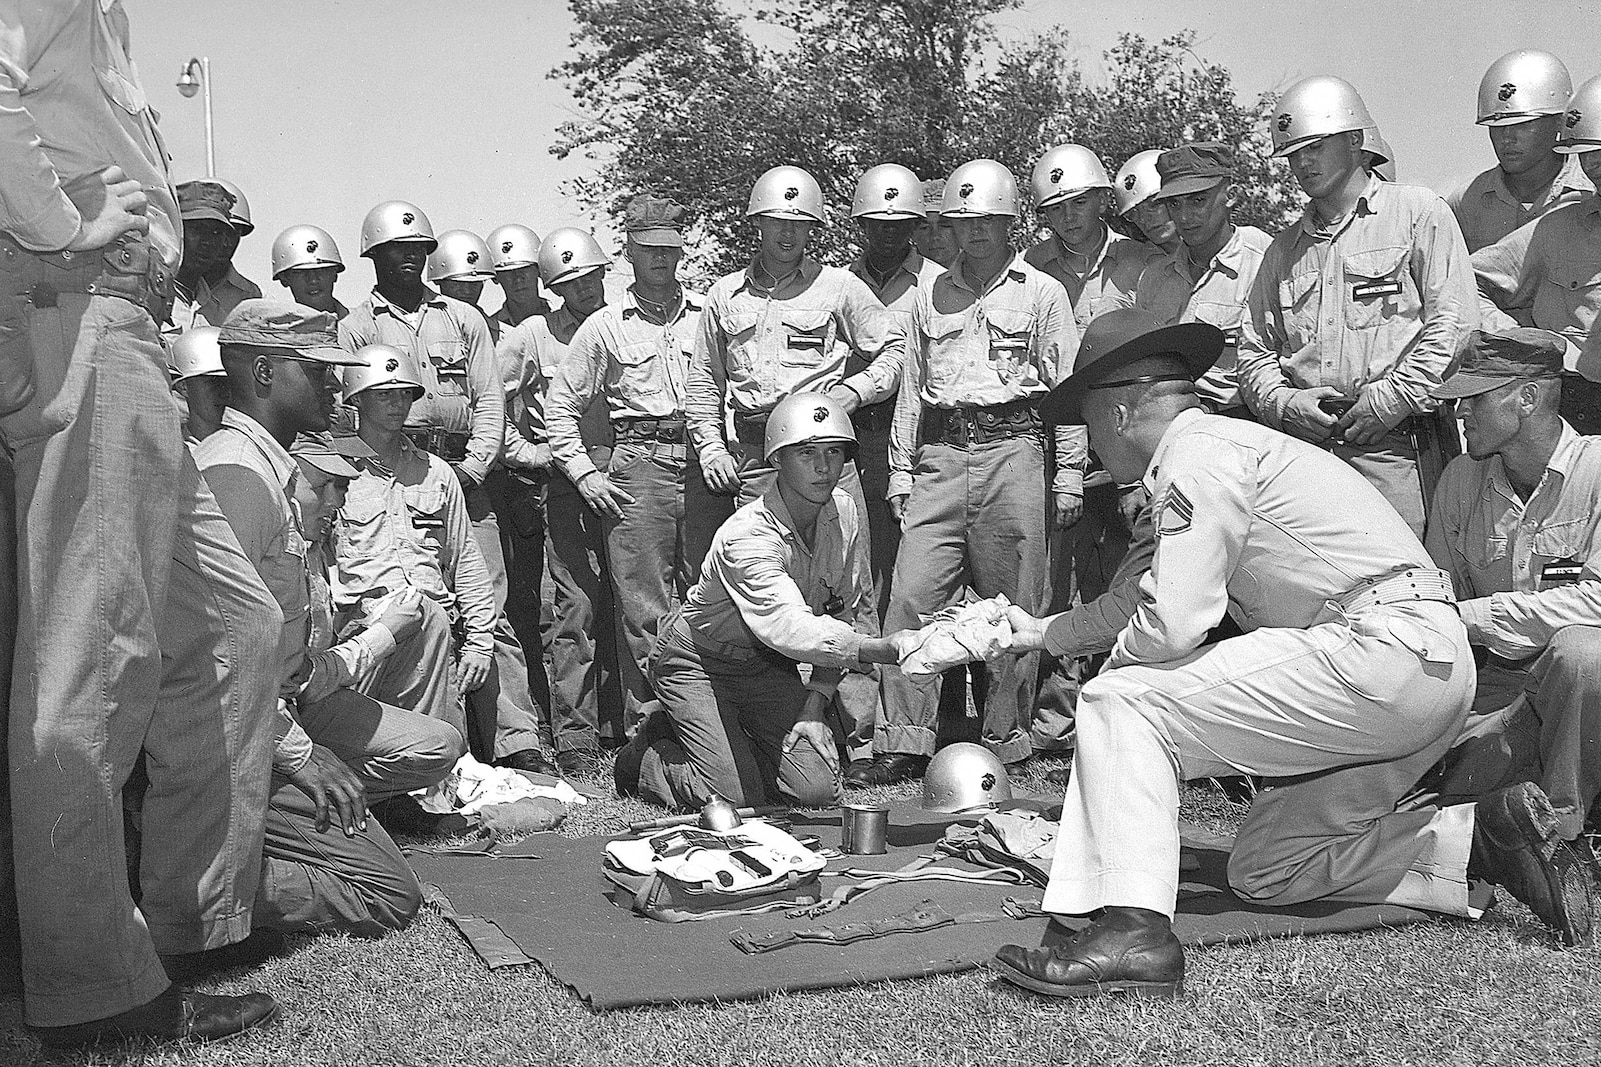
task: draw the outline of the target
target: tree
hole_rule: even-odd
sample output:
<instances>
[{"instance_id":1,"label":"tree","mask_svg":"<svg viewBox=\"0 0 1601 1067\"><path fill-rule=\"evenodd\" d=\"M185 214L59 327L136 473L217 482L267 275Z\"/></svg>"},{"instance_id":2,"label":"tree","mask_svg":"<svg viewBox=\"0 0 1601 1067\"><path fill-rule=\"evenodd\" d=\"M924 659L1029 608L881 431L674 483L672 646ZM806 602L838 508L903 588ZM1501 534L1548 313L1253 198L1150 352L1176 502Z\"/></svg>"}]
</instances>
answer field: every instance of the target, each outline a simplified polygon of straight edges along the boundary
<instances>
[{"instance_id":1,"label":"tree","mask_svg":"<svg viewBox=\"0 0 1601 1067\"><path fill-rule=\"evenodd\" d=\"M1194 57L1192 32L1154 43L1126 34L1108 54L1105 84L1091 84L1072 60L1067 33L1057 27L1005 43L994 32L995 15L1018 6L1020 0L775 0L778 7L756 11L753 31L715 0L574 0L576 56L551 74L567 82L584 115L563 125L553 152L563 158L580 152L598 165L571 190L590 210L618 217L631 197L647 190L679 199L696 217L686 274L698 281L728 271L748 256L752 242L743 218L746 194L758 175L778 162L799 165L819 178L830 218L813 239L817 257L838 263L851 254L856 234L848 215L856 177L877 162L900 162L924 177L942 176L967 159L990 156L1010 166L1025 188L1034 161L1052 145L1074 140L1093 148L1112 170L1136 151L1200 139L1219 139L1239 149L1239 220L1278 230L1299 200L1283 163L1267 160L1265 124L1273 99L1239 103L1228 70ZM1020 229L1033 228L1033 216L1025 212Z\"/></svg>"}]
</instances>

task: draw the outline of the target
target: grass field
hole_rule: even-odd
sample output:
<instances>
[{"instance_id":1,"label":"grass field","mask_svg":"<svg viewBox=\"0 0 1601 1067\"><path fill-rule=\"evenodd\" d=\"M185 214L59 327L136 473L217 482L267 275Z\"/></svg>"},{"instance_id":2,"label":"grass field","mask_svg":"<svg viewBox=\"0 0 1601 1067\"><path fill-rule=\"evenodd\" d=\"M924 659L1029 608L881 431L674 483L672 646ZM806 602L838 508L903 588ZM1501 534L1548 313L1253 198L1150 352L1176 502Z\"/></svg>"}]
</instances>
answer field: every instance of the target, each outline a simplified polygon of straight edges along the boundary
<instances>
[{"instance_id":1,"label":"grass field","mask_svg":"<svg viewBox=\"0 0 1601 1067\"><path fill-rule=\"evenodd\" d=\"M1378 932L1192 951L1185 997L1174 1002L1096 1001L1067 1004L1032 997L979 972L830 992L777 996L749 1003L594 1014L536 966L489 973L442 917L427 910L411 929L378 942L297 938L293 954L205 988L269 990L284 1006L281 1022L223 1045L105 1049L91 1055L45 1056L21 1030L18 1001L0 1001L0 1064L291 1065L577 1064L610 1066L880 1064L1372 1064L1601 1064L1601 949L1559 950L1523 909L1503 903L1480 923L1446 921ZM614 833L652 808L614 798L587 806L572 817L567 833ZM1183 797L1187 819L1226 833L1244 810L1209 787L1188 787Z\"/></svg>"}]
</instances>

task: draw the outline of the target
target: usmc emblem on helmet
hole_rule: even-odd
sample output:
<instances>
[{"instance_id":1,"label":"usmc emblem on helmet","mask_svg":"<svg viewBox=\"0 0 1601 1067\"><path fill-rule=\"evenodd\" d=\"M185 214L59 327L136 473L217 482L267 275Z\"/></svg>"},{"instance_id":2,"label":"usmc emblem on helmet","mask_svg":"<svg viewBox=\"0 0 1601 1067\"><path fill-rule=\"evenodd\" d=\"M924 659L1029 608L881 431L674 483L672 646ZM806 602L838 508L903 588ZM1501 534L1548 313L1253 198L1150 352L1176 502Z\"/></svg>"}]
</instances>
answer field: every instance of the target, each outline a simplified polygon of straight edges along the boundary
<instances>
[{"instance_id":1,"label":"usmc emblem on helmet","mask_svg":"<svg viewBox=\"0 0 1601 1067\"><path fill-rule=\"evenodd\" d=\"M985 773L981 779L980 784L982 789L987 792L993 789L997 783L996 776L992 773Z\"/></svg>"},{"instance_id":2,"label":"usmc emblem on helmet","mask_svg":"<svg viewBox=\"0 0 1601 1067\"><path fill-rule=\"evenodd\" d=\"M1517 89L1516 84L1508 82L1502 84L1499 88L1497 96L1499 101L1504 102L1508 100L1516 93Z\"/></svg>"},{"instance_id":3,"label":"usmc emblem on helmet","mask_svg":"<svg viewBox=\"0 0 1601 1067\"><path fill-rule=\"evenodd\" d=\"M1275 128L1281 133L1287 131L1294 120L1289 112L1279 114Z\"/></svg>"},{"instance_id":4,"label":"usmc emblem on helmet","mask_svg":"<svg viewBox=\"0 0 1601 1067\"><path fill-rule=\"evenodd\" d=\"M306 241L305 250L308 253L315 253L319 246L319 242L314 239Z\"/></svg>"},{"instance_id":5,"label":"usmc emblem on helmet","mask_svg":"<svg viewBox=\"0 0 1601 1067\"><path fill-rule=\"evenodd\" d=\"M822 423L828 418L829 413L827 408L823 406L819 406L814 409L813 417L815 422Z\"/></svg>"},{"instance_id":6,"label":"usmc emblem on helmet","mask_svg":"<svg viewBox=\"0 0 1601 1067\"><path fill-rule=\"evenodd\" d=\"M974 185L971 183L964 183L958 190L959 197L964 199L971 196L974 191Z\"/></svg>"},{"instance_id":7,"label":"usmc emblem on helmet","mask_svg":"<svg viewBox=\"0 0 1601 1067\"><path fill-rule=\"evenodd\" d=\"M399 367L399 363L398 359L392 357L386 360L384 368L386 373L393 373L397 371Z\"/></svg>"},{"instance_id":8,"label":"usmc emblem on helmet","mask_svg":"<svg viewBox=\"0 0 1601 1067\"><path fill-rule=\"evenodd\" d=\"M1137 177L1133 174L1127 174L1124 178L1122 183L1125 189L1131 191L1134 189L1137 183Z\"/></svg>"},{"instance_id":9,"label":"usmc emblem on helmet","mask_svg":"<svg viewBox=\"0 0 1601 1067\"><path fill-rule=\"evenodd\" d=\"M1574 108L1568 111L1565 122L1566 128L1571 129L1577 126L1583 117L1580 109Z\"/></svg>"},{"instance_id":10,"label":"usmc emblem on helmet","mask_svg":"<svg viewBox=\"0 0 1601 1067\"><path fill-rule=\"evenodd\" d=\"M412 212L407 212L402 215L401 221L402 225L411 226L415 221L415 216Z\"/></svg>"},{"instance_id":11,"label":"usmc emblem on helmet","mask_svg":"<svg viewBox=\"0 0 1601 1067\"><path fill-rule=\"evenodd\" d=\"M796 200L800 194L798 187L794 186L789 186L785 191L783 195L785 200Z\"/></svg>"},{"instance_id":12,"label":"usmc emblem on helmet","mask_svg":"<svg viewBox=\"0 0 1601 1067\"><path fill-rule=\"evenodd\" d=\"M884 201L891 201L900 195L900 190L895 187L890 187L885 189L883 196Z\"/></svg>"},{"instance_id":13,"label":"usmc emblem on helmet","mask_svg":"<svg viewBox=\"0 0 1601 1067\"><path fill-rule=\"evenodd\" d=\"M570 250L566 250L561 253L561 262L564 264L570 263L573 258L573 252Z\"/></svg>"},{"instance_id":14,"label":"usmc emblem on helmet","mask_svg":"<svg viewBox=\"0 0 1601 1067\"><path fill-rule=\"evenodd\" d=\"M469 251L466 256L466 262L470 264L474 264L479 260L479 255L477 251Z\"/></svg>"},{"instance_id":15,"label":"usmc emblem on helmet","mask_svg":"<svg viewBox=\"0 0 1601 1067\"><path fill-rule=\"evenodd\" d=\"M1062 167L1057 167L1052 169L1049 176L1049 181L1053 184L1059 184L1062 180L1064 172Z\"/></svg>"},{"instance_id":16,"label":"usmc emblem on helmet","mask_svg":"<svg viewBox=\"0 0 1601 1067\"><path fill-rule=\"evenodd\" d=\"M503 242L501 248L503 254L509 254L513 251L514 243L509 240Z\"/></svg>"}]
</instances>

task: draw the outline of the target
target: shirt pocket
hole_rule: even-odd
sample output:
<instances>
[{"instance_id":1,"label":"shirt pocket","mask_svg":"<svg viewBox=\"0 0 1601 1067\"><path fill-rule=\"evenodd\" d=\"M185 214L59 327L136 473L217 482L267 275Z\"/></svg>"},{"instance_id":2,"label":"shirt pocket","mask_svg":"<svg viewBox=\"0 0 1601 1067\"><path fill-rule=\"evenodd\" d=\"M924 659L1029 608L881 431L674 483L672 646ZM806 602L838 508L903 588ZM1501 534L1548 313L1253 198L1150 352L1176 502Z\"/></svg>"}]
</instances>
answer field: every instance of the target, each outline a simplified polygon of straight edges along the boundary
<instances>
[{"instance_id":1,"label":"shirt pocket","mask_svg":"<svg viewBox=\"0 0 1601 1067\"><path fill-rule=\"evenodd\" d=\"M1411 250L1403 245L1346 254L1342 258L1346 327L1352 329L1374 329L1401 315L1412 315L1419 307L1407 267Z\"/></svg>"},{"instance_id":2,"label":"shirt pocket","mask_svg":"<svg viewBox=\"0 0 1601 1067\"><path fill-rule=\"evenodd\" d=\"M654 340L624 344L618 353L617 360L619 369L618 384L620 392L625 396L654 396L663 393L662 368L658 345Z\"/></svg>"},{"instance_id":3,"label":"shirt pocket","mask_svg":"<svg viewBox=\"0 0 1601 1067\"><path fill-rule=\"evenodd\" d=\"M1280 315L1289 350L1293 352L1307 347L1316 340L1318 333L1317 322L1321 309L1321 277L1317 270L1311 269L1280 280L1278 284L1278 302Z\"/></svg>"},{"instance_id":4,"label":"shirt pocket","mask_svg":"<svg viewBox=\"0 0 1601 1067\"><path fill-rule=\"evenodd\" d=\"M1035 318L1032 313L1010 309L995 308L987 310L989 356L997 374L1003 381L1014 382L1025 378L1024 385L1039 382L1039 374L1031 359L1031 347Z\"/></svg>"},{"instance_id":5,"label":"shirt pocket","mask_svg":"<svg viewBox=\"0 0 1601 1067\"><path fill-rule=\"evenodd\" d=\"M727 359L730 366L749 371L754 365L753 352L760 315L750 311L731 311L721 317L726 340Z\"/></svg>"},{"instance_id":6,"label":"shirt pocket","mask_svg":"<svg viewBox=\"0 0 1601 1067\"><path fill-rule=\"evenodd\" d=\"M1509 540L1503 536L1492 536L1479 539L1472 542L1466 555L1472 568L1481 574L1487 574L1498 567L1508 554ZM1480 585L1476 580L1475 585Z\"/></svg>"},{"instance_id":7,"label":"shirt pocket","mask_svg":"<svg viewBox=\"0 0 1601 1067\"><path fill-rule=\"evenodd\" d=\"M442 487L425 485L404 487L404 497L412 524L417 534L428 548L436 552L441 551L445 542L446 525L445 504L445 492Z\"/></svg>"},{"instance_id":8,"label":"shirt pocket","mask_svg":"<svg viewBox=\"0 0 1601 1067\"><path fill-rule=\"evenodd\" d=\"M1578 580L1591 538L1592 520L1587 517L1563 522L1549 522L1536 530L1531 539L1531 547L1534 558L1530 563L1537 589L1543 589L1570 584Z\"/></svg>"},{"instance_id":9,"label":"shirt pocket","mask_svg":"<svg viewBox=\"0 0 1601 1067\"><path fill-rule=\"evenodd\" d=\"M793 309L784 311L780 318L781 332L778 358L780 363L787 366L812 368L823 364L832 342L831 334L832 314L826 309Z\"/></svg>"},{"instance_id":10,"label":"shirt pocket","mask_svg":"<svg viewBox=\"0 0 1601 1067\"><path fill-rule=\"evenodd\" d=\"M459 340L430 341L426 347L428 361L434 369L438 380L437 391L442 396L467 396L467 353L464 343Z\"/></svg>"},{"instance_id":11,"label":"shirt pocket","mask_svg":"<svg viewBox=\"0 0 1601 1067\"><path fill-rule=\"evenodd\" d=\"M965 328L970 316L966 312L953 314L934 314L921 328L927 347L927 382L934 386L944 386L959 376L967 359L964 349Z\"/></svg>"},{"instance_id":12,"label":"shirt pocket","mask_svg":"<svg viewBox=\"0 0 1601 1067\"><path fill-rule=\"evenodd\" d=\"M1569 260L1552 263L1541 280L1538 303L1545 306L1538 309L1561 317L1562 324L1587 329L1591 326L1601 304L1601 263Z\"/></svg>"}]
</instances>

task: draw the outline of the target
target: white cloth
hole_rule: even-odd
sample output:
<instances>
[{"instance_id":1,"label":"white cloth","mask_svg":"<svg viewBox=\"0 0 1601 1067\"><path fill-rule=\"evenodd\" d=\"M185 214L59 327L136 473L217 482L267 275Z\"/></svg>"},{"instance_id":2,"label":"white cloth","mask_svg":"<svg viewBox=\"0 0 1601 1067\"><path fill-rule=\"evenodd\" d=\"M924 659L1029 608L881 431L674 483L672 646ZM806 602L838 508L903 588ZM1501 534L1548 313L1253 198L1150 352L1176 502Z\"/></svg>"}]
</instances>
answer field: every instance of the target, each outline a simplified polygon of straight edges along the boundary
<instances>
[{"instance_id":1,"label":"white cloth","mask_svg":"<svg viewBox=\"0 0 1601 1067\"><path fill-rule=\"evenodd\" d=\"M995 658L1013 646L1013 633L1006 614L1010 603L1003 594L991 598L951 607L925 619L926 624L916 632L917 646L901 658L900 667L906 677L919 684L930 684L949 668Z\"/></svg>"},{"instance_id":2,"label":"white cloth","mask_svg":"<svg viewBox=\"0 0 1601 1067\"><path fill-rule=\"evenodd\" d=\"M565 781L555 780L548 785L536 781L527 775L509 768L495 767L482 763L469 754L464 754L443 781L420 797L420 805L430 813L472 815L489 805L504 804L531 798L553 799L564 804L584 804L588 801Z\"/></svg>"}]
</instances>

